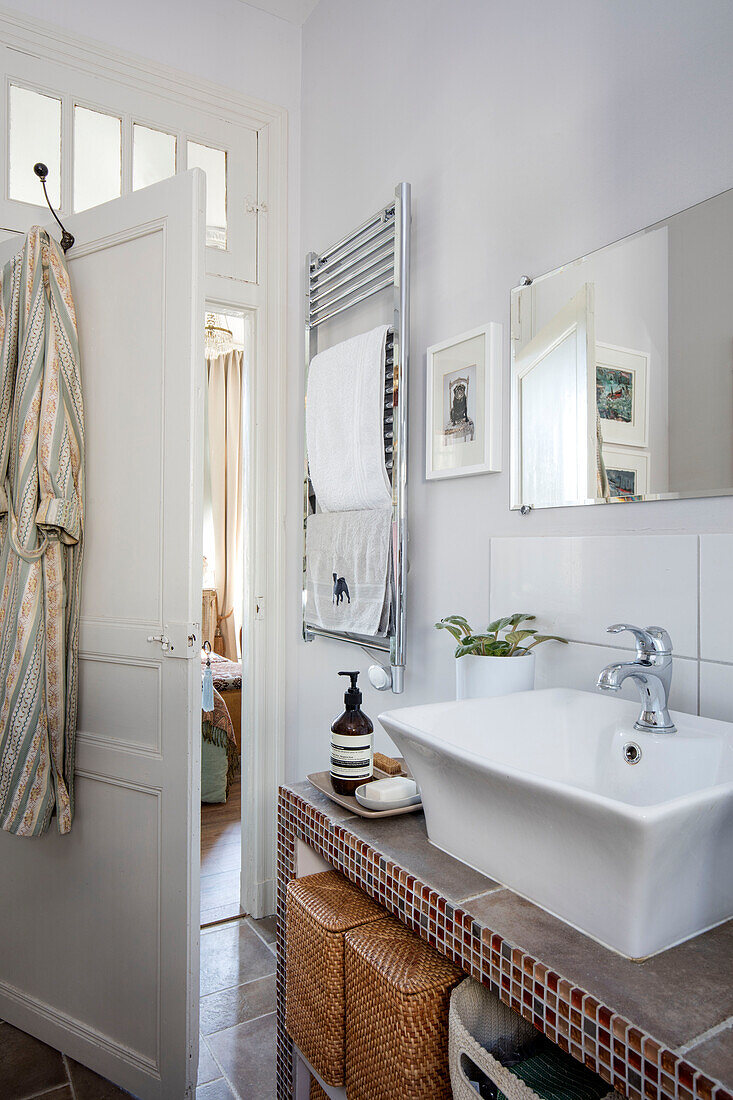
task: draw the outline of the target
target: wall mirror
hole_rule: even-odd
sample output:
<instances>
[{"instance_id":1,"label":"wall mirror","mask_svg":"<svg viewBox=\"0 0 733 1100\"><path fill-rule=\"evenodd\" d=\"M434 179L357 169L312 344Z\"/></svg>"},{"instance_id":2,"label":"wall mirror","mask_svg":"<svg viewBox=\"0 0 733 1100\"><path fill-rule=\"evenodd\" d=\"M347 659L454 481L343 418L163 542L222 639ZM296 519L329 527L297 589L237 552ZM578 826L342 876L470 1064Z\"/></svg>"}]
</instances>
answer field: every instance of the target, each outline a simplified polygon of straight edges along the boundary
<instances>
[{"instance_id":1,"label":"wall mirror","mask_svg":"<svg viewBox=\"0 0 733 1100\"><path fill-rule=\"evenodd\" d=\"M514 289L511 302L512 439L511 504L513 509L733 494L733 193L732 189Z\"/></svg>"}]
</instances>

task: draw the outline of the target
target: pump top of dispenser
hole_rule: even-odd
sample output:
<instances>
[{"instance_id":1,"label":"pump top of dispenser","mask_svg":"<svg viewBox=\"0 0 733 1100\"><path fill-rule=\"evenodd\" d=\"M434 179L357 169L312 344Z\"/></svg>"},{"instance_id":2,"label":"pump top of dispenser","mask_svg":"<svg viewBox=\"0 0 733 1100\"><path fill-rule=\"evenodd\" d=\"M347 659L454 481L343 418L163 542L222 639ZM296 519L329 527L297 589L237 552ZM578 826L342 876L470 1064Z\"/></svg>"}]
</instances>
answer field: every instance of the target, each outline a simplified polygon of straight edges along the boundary
<instances>
[{"instance_id":1,"label":"pump top of dispenser","mask_svg":"<svg viewBox=\"0 0 733 1100\"><path fill-rule=\"evenodd\" d=\"M359 706L362 701L362 694L357 685L357 680L359 675L359 671L340 671L339 676L347 676L351 678L351 686L346 690L344 698L347 708L354 708Z\"/></svg>"}]
</instances>

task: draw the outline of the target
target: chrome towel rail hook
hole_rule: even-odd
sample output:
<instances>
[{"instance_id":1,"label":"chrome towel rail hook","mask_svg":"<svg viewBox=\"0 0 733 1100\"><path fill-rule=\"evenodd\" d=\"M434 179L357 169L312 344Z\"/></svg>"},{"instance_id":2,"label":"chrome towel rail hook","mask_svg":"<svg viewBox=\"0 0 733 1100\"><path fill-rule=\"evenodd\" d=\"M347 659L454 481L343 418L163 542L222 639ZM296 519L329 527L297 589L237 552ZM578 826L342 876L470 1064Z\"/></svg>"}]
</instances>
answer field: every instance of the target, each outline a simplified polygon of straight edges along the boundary
<instances>
[{"instance_id":1,"label":"chrome towel rail hook","mask_svg":"<svg viewBox=\"0 0 733 1100\"><path fill-rule=\"evenodd\" d=\"M49 198L46 186L46 181L49 171L46 165L41 162L37 162L34 166L34 172L41 181L46 201L50 211L62 231L61 242L62 249L65 253L74 245L75 239L73 235L66 230L53 208Z\"/></svg>"}]
</instances>

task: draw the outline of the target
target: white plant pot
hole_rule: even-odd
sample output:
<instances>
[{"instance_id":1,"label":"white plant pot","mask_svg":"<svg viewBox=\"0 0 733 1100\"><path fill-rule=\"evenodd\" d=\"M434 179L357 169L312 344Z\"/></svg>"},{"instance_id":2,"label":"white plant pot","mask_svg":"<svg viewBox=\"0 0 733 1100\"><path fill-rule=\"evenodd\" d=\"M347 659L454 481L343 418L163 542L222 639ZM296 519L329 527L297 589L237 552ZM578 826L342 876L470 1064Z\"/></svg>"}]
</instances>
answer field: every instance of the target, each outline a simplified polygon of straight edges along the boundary
<instances>
[{"instance_id":1,"label":"white plant pot","mask_svg":"<svg viewBox=\"0 0 733 1100\"><path fill-rule=\"evenodd\" d=\"M507 657L466 655L456 659L456 696L458 700L471 698L494 697L534 689L535 673L535 654L530 652L522 656Z\"/></svg>"}]
</instances>

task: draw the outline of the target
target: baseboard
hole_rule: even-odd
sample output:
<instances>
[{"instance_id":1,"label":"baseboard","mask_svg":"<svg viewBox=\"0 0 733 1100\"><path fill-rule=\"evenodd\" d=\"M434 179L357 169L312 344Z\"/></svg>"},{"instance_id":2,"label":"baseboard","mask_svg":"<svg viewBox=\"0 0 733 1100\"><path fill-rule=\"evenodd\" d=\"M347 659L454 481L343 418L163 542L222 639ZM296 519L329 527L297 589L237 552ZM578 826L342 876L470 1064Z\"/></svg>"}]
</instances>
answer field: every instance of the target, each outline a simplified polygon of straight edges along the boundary
<instances>
[{"instance_id":1,"label":"baseboard","mask_svg":"<svg viewBox=\"0 0 733 1100\"><path fill-rule=\"evenodd\" d=\"M109 1058L114 1058L120 1071L115 1075L120 1085L137 1095L160 1096L160 1073L157 1063L138 1052L115 1041L78 1020L0 980L0 1018L86 1065L103 1076L110 1075Z\"/></svg>"},{"instance_id":2,"label":"baseboard","mask_svg":"<svg viewBox=\"0 0 733 1100\"><path fill-rule=\"evenodd\" d=\"M255 885L251 893L242 891L241 904L242 909L254 918L258 919L273 914L276 908L275 887L274 880L269 879Z\"/></svg>"}]
</instances>

